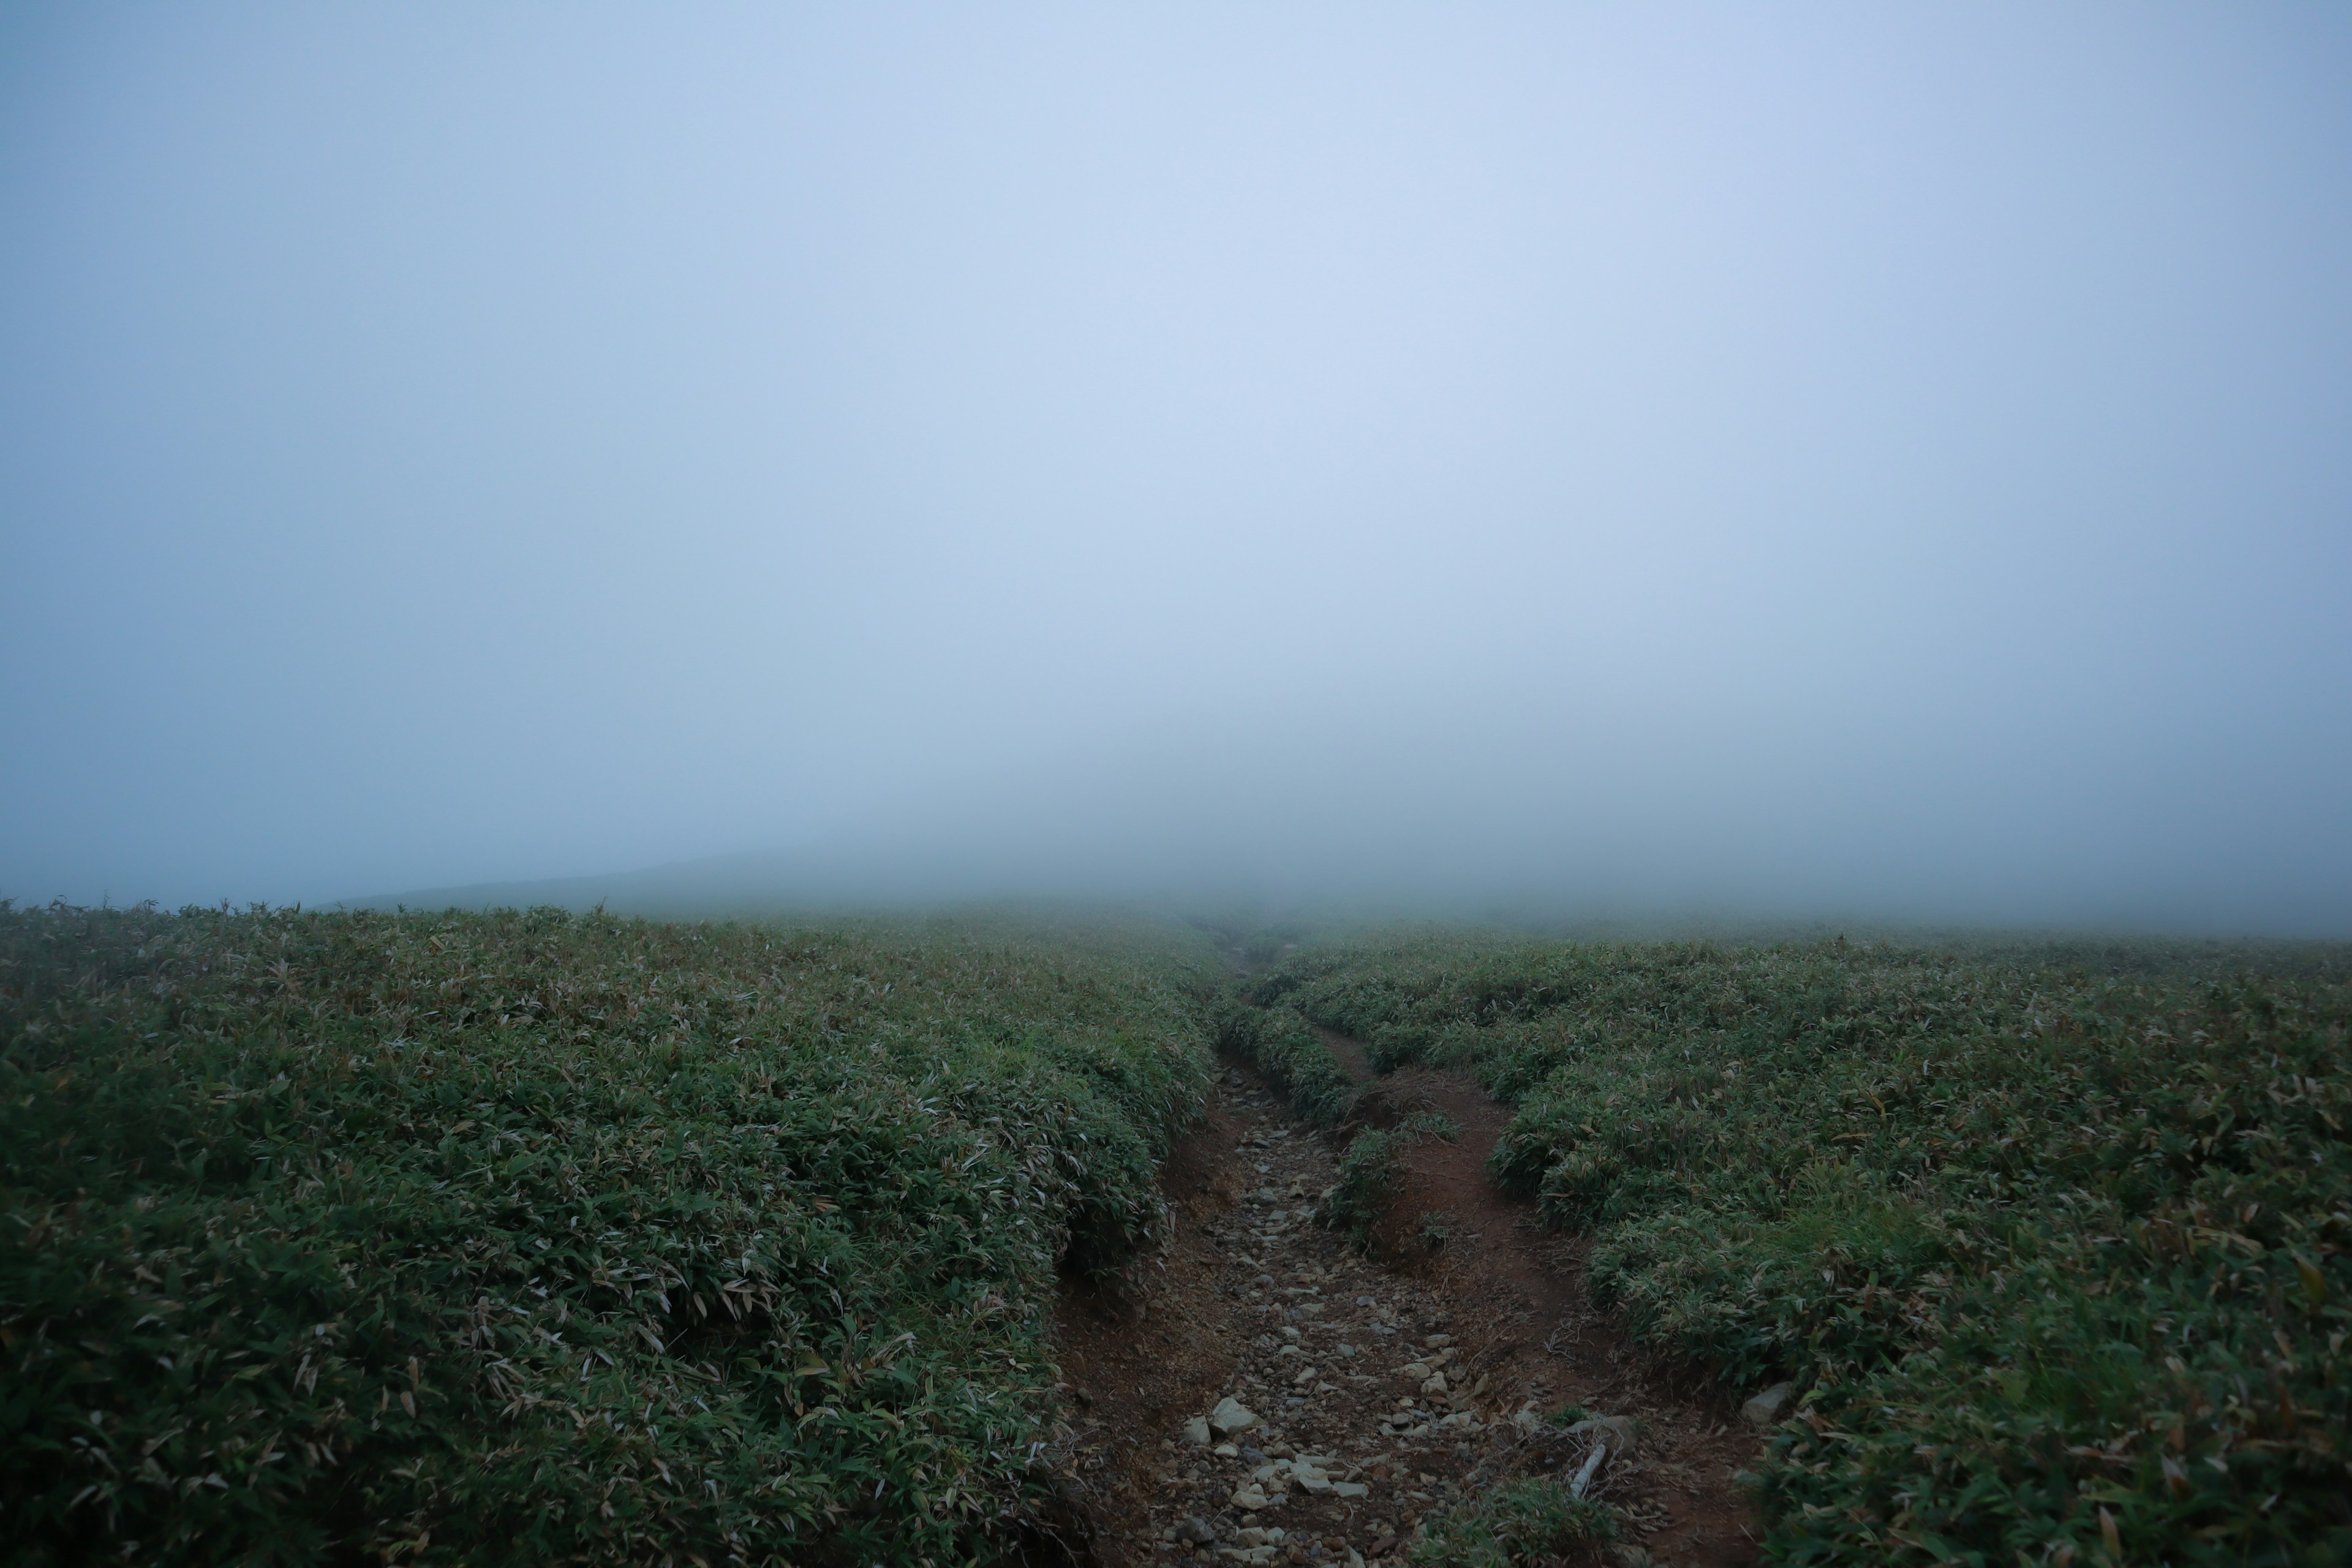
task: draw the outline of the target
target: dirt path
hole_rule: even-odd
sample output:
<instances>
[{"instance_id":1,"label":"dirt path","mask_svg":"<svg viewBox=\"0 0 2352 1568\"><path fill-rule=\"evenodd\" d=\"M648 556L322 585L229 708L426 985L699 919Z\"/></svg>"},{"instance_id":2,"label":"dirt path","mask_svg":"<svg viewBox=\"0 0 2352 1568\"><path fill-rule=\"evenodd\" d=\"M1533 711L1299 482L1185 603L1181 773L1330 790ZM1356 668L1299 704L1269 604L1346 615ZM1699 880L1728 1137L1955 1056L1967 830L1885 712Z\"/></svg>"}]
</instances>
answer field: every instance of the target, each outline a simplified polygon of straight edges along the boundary
<instances>
[{"instance_id":1,"label":"dirt path","mask_svg":"<svg viewBox=\"0 0 2352 1568\"><path fill-rule=\"evenodd\" d=\"M1572 1469L1589 1452L1595 1431L1570 1432L1547 1418L1570 1404L1628 1421L1600 1474L1600 1492L1623 1514L1627 1532L1605 1562L1680 1568L1733 1568L1754 1562L1746 1498L1731 1478L1755 1458L1757 1443L1718 1395L1674 1384L1583 1300L1580 1252L1491 1187L1483 1163L1509 1114L1460 1076L1409 1069L1372 1084L1352 1125L1329 1142L1289 1120L1279 1100L1245 1069L1228 1064L1206 1122L1180 1143L1162 1176L1177 1221L1171 1247L1114 1291L1066 1291L1056 1337L1078 1424L1062 1455L1076 1500L1096 1525L1090 1553L1105 1565L1164 1564L1194 1555L1223 1562L1364 1563L1402 1557L1421 1520L1434 1509L1514 1475ZM1462 1129L1456 1141L1422 1140L1369 1258L1313 1218L1354 1125L1391 1123L1427 1109L1442 1111ZM1186 1427L1230 1396L1254 1419L1228 1435ZM1372 1079L1359 1047L1332 1036L1332 1047L1360 1081Z\"/></svg>"}]
</instances>

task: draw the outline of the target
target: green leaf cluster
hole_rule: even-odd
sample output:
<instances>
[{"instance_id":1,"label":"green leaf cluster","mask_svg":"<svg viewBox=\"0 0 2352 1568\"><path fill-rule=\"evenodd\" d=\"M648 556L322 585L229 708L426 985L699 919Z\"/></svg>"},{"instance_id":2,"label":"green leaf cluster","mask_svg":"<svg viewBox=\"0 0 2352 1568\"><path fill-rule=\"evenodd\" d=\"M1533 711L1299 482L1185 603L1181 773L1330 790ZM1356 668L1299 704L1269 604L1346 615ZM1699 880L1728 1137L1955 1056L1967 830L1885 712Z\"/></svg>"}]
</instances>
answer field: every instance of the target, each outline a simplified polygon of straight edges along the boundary
<instances>
[{"instance_id":1,"label":"green leaf cluster","mask_svg":"<svg viewBox=\"0 0 2352 1568\"><path fill-rule=\"evenodd\" d=\"M1413 1144L1427 1137L1451 1142L1459 1137L1459 1127L1440 1110L1425 1110L1390 1128L1368 1127L1354 1135L1339 1159L1337 1182L1322 1204L1324 1223L1346 1230L1351 1244L1360 1250L1370 1249L1376 1228L1405 1175L1404 1154Z\"/></svg>"},{"instance_id":2,"label":"green leaf cluster","mask_svg":"<svg viewBox=\"0 0 2352 1568\"><path fill-rule=\"evenodd\" d=\"M1541 1476L1512 1480L1442 1511L1430 1521L1426 1533L1407 1553L1410 1563L1449 1568L1523 1568L1559 1562L1573 1551L1615 1539L1615 1512L1599 1500L1576 1498L1560 1481Z\"/></svg>"},{"instance_id":3,"label":"green leaf cluster","mask_svg":"<svg viewBox=\"0 0 2352 1568\"><path fill-rule=\"evenodd\" d=\"M1403 1174L1402 1153L1413 1140L1413 1133L1401 1128L1368 1128L1355 1134L1339 1161L1337 1184L1322 1204L1324 1222L1346 1231L1352 1245L1360 1250L1370 1247L1373 1233Z\"/></svg>"},{"instance_id":4,"label":"green leaf cluster","mask_svg":"<svg viewBox=\"0 0 2352 1568\"><path fill-rule=\"evenodd\" d=\"M1295 1114L1313 1125L1328 1128L1343 1121L1354 1101L1357 1089L1342 1066L1307 1018L1290 1007L1227 1004L1218 1025L1218 1047L1250 1062L1286 1096Z\"/></svg>"}]
</instances>

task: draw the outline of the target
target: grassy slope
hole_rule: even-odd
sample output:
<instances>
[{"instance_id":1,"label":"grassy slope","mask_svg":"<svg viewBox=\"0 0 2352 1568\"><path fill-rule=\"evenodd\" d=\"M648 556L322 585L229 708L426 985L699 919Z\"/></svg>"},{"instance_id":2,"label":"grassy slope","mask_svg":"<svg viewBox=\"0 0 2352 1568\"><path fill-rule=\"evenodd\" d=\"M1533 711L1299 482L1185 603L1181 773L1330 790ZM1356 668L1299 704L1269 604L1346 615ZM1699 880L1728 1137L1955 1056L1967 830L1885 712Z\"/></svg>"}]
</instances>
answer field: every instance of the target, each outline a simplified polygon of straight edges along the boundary
<instances>
[{"instance_id":1,"label":"grassy slope","mask_svg":"<svg viewBox=\"0 0 2352 1568\"><path fill-rule=\"evenodd\" d=\"M946 1561L1012 1551L1040 1501L1029 1458L1052 1418L1043 1310L1059 1261L1116 1262L1160 1223L1154 1163L1206 1082L1208 968L1192 938L1152 930L1089 934L932 922L778 930L658 925L554 912L464 916L0 910L0 1514L18 1561L307 1561L380 1552L401 1560Z\"/></svg>"},{"instance_id":2,"label":"grassy slope","mask_svg":"<svg viewBox=\"0 0 2352 1568\"><path fill-rule=\"evenodd\" d=\"M1963 955L1822 943L1734 950L1659 943L1603 946L1433 934L1308 952L1258 982L1257 996L1370 1040L1375 1059L1465 1063L1519 1109L1496 1165L1559 1221L1594 1234L1593 1273L1644 1336L1745 1384L1793 1374L1806 1393L1802 1415L1776 1439L1763 1479L1774 1557L1794 1563L2337 1563L2352 1557L2346 1336L2352 1329L2352 1089L2344 1035L2352 1009L2352 956L2343 950L1990 945Z\"/></svg>"}]
</instances>

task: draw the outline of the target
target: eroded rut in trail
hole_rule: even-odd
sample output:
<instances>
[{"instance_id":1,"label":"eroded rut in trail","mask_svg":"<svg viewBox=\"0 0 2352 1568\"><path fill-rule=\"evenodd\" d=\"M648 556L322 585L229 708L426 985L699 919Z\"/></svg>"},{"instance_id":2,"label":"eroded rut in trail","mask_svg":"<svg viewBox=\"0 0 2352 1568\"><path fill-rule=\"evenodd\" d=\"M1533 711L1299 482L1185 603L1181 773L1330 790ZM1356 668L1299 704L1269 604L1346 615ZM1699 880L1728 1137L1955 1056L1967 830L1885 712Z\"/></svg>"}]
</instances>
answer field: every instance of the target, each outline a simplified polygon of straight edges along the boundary
<instances>
[{"instance_id":1,"label":"eroded rut in trail","mask_svg":"<svg viewBox=\"0 0 2352 1568\"><path fill-rule=\"evenodd\" d=\"M1620 1542L1586 1559L1633 1568L1730 1568L1755 1561L1748 1501L1735 1474L1753 1462L1759 1444L1723 1394L1679 1381L1633 1347L1583 1297L1580 1252L1486 1181L1484 1160L1509 1115L1464 1077L1413 1068L1374 1081L1359 1047L1333 1036L1334 1052L1367 1089L1355 1122L1328 1141L1289 1119L1280 1100L1248 1069L1227 1064L1204 1124L1180 1142L1162 1176L1178 1223L1168 1249L1113 1289L1066 1292L1056 1332L1076 1426L1061 1457L1075 1501L1094 1527L1086 1552L1106 1565L1213 1562L1402 1563L1425 1516L1517 1475L1573 1475L1598 1441L1608 1447L1594 1488L1622 1516ZM1315 1217L1349 1131L1439 1110L1460 1127L1458 1139L1420 1141L1369 1258ZM1602 1420L1574 1430L1550 1417L1570 1405Z\"/></svg>"}]
</instances>

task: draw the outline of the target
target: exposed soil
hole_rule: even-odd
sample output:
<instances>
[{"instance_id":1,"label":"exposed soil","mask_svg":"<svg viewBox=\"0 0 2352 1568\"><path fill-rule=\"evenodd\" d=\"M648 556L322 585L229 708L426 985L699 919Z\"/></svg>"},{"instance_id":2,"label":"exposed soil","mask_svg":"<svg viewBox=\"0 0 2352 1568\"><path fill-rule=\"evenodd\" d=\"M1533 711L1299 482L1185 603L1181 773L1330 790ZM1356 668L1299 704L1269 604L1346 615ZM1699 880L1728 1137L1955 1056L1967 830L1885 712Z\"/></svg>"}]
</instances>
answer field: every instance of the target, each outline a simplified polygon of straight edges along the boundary
<instances>
[{"instance_id":1,"label":"exposed soil","mask_svg":"<svg viewBox=\"0 0 2352 1568\"><path fill-rule=\"evenodd\" d=\"M1210 1561L1365 1563L1403 1557L1423 1518L1450 1502L1518 1473L1573 1473L1599 1436L1610 1446L1593 1489L1622 1514L1621 1543L1604 1561L1678 1568L1731 1568L1755 1561L1748 1496L1734 1478L1759 1451L1727 1396L1655 1363L1584 1298L1580 1245L1538 1226L1528 1205L1505 1198L1486 1177L1485 1158L1510 1115L1463 1075L1411 1068L1376 1081L1354 1043L1328 1036L1334 1053L1367 1088L1355 1120L1328 1141L1289 1120L1278 1097L1244 1066L1227 1063L1205 1122L1179 1143L1161 1176L1176 1220L1169 1247L1111 1288L1065 1290L1056 1335L1076 1425L1062 1456L1076 1500L1092 1522L1091 1556L1113 1568L1202 1557ZM1431 1109L1459 1125L1458 1139L1418 1141L1369 1258L1314 1218L1347 1139L1361 1124L1390 1124ZM1247 1428L1199 1444L1184 1429L1230 1394L1256 1417ZM1569 1405L1632 1422L1630 1452L1616 1432L1570 1432L1548 1418Z\"/></svg>"}]
</instances>

